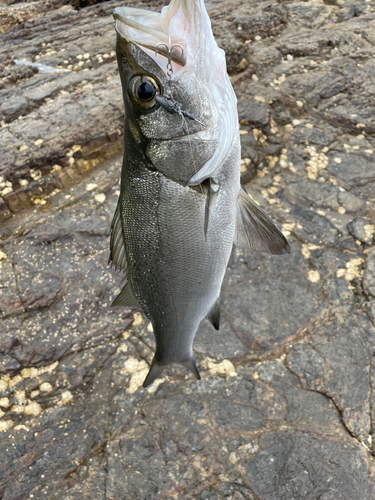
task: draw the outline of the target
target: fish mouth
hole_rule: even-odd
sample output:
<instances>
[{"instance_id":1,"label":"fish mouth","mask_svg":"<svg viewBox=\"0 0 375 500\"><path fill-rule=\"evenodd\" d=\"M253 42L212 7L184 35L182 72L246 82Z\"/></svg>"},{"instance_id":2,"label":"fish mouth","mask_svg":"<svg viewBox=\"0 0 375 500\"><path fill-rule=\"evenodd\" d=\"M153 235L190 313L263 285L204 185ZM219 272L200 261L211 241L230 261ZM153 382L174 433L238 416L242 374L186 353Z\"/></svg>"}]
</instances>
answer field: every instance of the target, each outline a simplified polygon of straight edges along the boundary
<instances>
[{"instance_id":1,"label":"fish mouth","mask_svg":"<svg viewBox=\"0 0 375 500\"><path fill-rule=\"evenodd\" d=\"M171 20L178 14L179 1L185 2L187 0L172 0L171 4L167 7L163 8L161 13L136 8L118 7L113 11L113 16L116 21L116 30L120 36L131 42L135 43L145 52L154 59L165 72L167 71L168 56L170 56L174 72L179 70L186 65L187 59L186 41L182 38L174 35L170 33Z\"/></svg>"}]
</instances>

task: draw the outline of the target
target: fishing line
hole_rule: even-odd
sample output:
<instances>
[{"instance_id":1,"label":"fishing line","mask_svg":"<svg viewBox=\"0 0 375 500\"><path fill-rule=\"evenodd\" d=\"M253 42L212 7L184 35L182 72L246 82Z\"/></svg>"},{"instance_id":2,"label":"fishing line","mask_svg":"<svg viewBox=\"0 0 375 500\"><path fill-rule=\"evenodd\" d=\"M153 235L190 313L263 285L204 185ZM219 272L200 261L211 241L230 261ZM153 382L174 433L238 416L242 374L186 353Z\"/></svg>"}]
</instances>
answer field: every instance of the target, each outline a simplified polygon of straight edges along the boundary
<instances>
[{"instance_id":1,"label":"fishing line","mask_svg":"<svg viewBox=\"0 0 375 500\"><path fill-rule=\"evenodd\" d=\"M199 170L197 170L195 161L192 149L190 134L186 118L184 116L182 113L179 113L182 119L182 123L185 124L188 137L189 144L191 157L193 164L194 170L196 175L198 174ZM227 265L227 264L221 248L219 248L219 254L225 269L226 269ZM212 213L212 217L209 218L209 223L213 224L217 235L218 234L219 234L216 223ZM202 187L202 183L200 183L199 186L202 195L204 196L204 192ZM226 273L226 271L222 279L224 280ZM209 209L209 213L211 214L210 207ZM211 189L210 185L207 189Z\"/></svg>"},{"instance_id":2,"label":"fishing line","mask_svg":"<svg viewBox=\"0 0 375 500\"><path fill-rule=\"evenodd\" d=\"M182 129L186 128L188 139L191 158L195 175L198 175L199 170L196 165L192 145L190 133L186 118L188 118L195 121L205 128L205 125L197 120L192 114L182 109L182 105L173 98L172 92L173 88L172 83L173 68L172 61L172 52L175 47L179 47L181 50L181 56L183 56L184 49L181 45L177 44L171 46L171 40L169 35L168 46L164 43L160 43L155 46L155 56L159 53L158 48L160 46L164 46L167 50L168 61L166 66L168 81L168 86L164 97L160 96L157 99L158 104L171 114L178 114L181 118L181 123ZM204 220L206 224L206 217L208 217L207 224L212 224L216 235L220 234L209 205L205 209ZM218 239L219 255L224 269L226 270L227 263ZM171 297L177 320L177 330L179 325L179 320L172 292ZM211 178L209 183L207 197L211 197ZM200 182L198 185L202 195L205 196L202 184ZM226 273L224 273L222 284L225 278ZM170 286L170 281L168 278L169 288ZM205 234L206 240L207 238L207 234ZM209 212L206 214L206 209Z\"/></svg>"}]
</instances>

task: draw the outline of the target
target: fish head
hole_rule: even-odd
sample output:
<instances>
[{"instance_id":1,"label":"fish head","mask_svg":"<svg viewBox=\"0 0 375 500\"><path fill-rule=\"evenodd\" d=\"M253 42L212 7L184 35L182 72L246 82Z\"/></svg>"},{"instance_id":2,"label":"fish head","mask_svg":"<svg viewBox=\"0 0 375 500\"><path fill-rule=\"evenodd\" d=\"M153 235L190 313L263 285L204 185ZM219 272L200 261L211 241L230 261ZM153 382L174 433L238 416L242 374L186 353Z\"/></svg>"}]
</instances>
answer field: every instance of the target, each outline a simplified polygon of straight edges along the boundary
<instances>
[{"instance_id":1,"label":"fish head","mask_svg":"<svg viewBox=\"0 0 375 500\"><path fill-rule=\"evenodd\" d=\"M179 179L186 184L198 184L213 174L224 161L238 132L238 121L235 96L226 71L225 53L217 46L212 33L211 25L203 0L174 0L159 13L140 9L121 7L115 9L117 40L117 57L123 90L126 118L133 137L140 142L147 141L147 154L157 170L168 168L167 174L173 178L171 157L186 157L186 165L180 165ZM159 97L167 99L169 103L177 103L174 114L166 109Z\"/></svg>"}]
</instances>

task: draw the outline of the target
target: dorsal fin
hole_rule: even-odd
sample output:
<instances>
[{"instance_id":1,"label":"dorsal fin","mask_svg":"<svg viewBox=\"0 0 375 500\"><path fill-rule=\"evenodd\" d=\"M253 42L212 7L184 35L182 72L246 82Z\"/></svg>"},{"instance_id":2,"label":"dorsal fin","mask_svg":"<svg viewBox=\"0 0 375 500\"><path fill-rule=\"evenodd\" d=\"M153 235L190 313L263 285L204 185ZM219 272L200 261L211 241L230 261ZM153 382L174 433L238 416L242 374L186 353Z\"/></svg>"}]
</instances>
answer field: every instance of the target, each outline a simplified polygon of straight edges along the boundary
<instances>
[{"instance_id":1,"label":"dorsal fin","mask_svg":"<svg viewBox=\"0 0 375 500\"><path fill-rule=\"evenodd\" d=\"M142 309L135 295L132 287L130 281L127 281L123 288L114 300L111 305L111 307L121 306L124 307L131 307L135 308Z\"/></svg>"},{"instance_id":2,"label":"dorsal fin","mask_svg":"<svg viewBox=\"0 0 375 500\"><path fill-rule=\"evenodd\" d=\"M216 330L219 330L220 320L220 307L219 300L217 300L212 307L206 316L207 319L209 320Z\"/></svg>"},{"instance_id":3,"label":"dorsal fin","mask_svg":"<svg viewBox=\"0 0 375 500\"><path fill-rule=\"evenodd\" d=\"M120 207L120 203L118 202L111 226L110 251L109 263L115 265L115 269L120 268L126 274L127 265L125 249L125 245L123 235L121 220Z\"/></svg>"},{"instance_id":4,"label":"dorsal fin","mask_svg":"<svg viewBox=\"0 0 375 500\"><path fill-rule=\"evenodd\" d=\"M247 249L274 254L283 254L292 252L290 246L284 235L272 220L250 197L243 186L241 186L238 199L237 206L236 228L234 242L236 246Z\"/></svg>"}]
</instances>

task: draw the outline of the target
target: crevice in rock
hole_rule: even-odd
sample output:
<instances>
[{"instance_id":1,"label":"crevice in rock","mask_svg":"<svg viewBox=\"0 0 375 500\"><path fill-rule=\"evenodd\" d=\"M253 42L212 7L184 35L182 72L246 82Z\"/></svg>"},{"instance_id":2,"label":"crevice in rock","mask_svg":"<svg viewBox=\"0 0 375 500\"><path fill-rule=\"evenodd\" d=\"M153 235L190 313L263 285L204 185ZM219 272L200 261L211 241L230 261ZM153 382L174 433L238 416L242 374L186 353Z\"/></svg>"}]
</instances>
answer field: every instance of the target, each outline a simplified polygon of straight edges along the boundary
<instances>
[{"instance_id":1,"label":"crevice in rock","mask_svg":"<svg viewBox=\"0 0 375 500\"><path fill-rule=\"evenodd\" d=\"M342 412L332 396L322 391L305 386L300 378L297 373L296 373L284 363L284 365L292 375L294 375L298 380L302 389L308 391L317 393L321 395L331 403L334 407L338 415L342 427L348 435L354 439L360 444L368 451L370 455L374 455L374 454L363 441L350 430L345 422L343 417Z\"/></svg>"}]
</instances>

